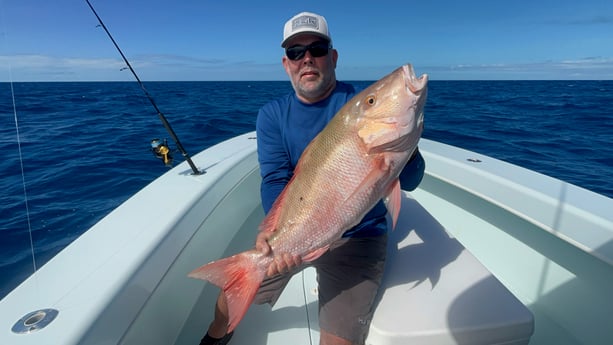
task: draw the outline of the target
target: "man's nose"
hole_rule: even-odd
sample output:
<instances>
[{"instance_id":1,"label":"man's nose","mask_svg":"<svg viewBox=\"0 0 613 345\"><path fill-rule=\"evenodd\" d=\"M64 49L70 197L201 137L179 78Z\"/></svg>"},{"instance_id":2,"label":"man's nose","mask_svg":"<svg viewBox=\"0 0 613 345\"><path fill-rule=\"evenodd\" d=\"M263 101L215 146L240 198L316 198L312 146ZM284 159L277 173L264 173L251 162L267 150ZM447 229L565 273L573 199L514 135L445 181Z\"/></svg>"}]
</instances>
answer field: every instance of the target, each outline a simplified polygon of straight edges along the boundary
<instances>
[{"instance_id":1,"label":"man's nose","mask_svg":"<svg viewBox=\"0 0 613 345\"><path fill-rule=\"evenodd\" d=\"M305 53L305 56L303 58L303 63L306 64L312 64L314 59L315 58L311 55L310 51L307 50Z\"/></svg>"}]
</instances>

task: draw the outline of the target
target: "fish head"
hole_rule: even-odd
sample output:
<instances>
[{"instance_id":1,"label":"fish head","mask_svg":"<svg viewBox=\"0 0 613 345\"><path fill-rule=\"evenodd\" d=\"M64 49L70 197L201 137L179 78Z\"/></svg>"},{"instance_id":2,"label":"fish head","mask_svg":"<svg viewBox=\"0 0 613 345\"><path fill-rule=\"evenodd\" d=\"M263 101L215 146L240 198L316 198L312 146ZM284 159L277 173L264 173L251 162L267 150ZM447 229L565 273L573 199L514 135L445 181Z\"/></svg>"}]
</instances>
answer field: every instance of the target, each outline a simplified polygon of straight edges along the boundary
<instances>
[{"instance_id":1,"label":"fish head","mask_svg":"<svg viewBox=\"0 0 613 345\"><path fill-rule=\"evenodd\" d=\"M405 152L412 153L415 149L423 130L423 115L427 94L428 76L425 74L419 77L416 76L412 66L408 64L397 69L358 94L354 99L350 116L359 139L363 142L369 154L385 152Z\"/></svg>"}]
</instances>

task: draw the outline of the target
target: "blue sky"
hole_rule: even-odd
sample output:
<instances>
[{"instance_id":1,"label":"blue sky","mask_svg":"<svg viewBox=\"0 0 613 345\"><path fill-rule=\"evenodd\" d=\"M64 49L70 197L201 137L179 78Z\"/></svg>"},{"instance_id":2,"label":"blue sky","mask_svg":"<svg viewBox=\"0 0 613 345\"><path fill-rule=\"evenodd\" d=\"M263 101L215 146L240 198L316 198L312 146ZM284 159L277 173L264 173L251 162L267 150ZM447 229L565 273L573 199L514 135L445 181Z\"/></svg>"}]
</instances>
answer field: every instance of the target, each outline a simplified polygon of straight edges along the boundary
<instances>
[{"instance_id":1,"label":"blue sky","mask_svg":"<svg viewBox=\"0 0 613 345\"><path fill-rule=\"evenodd\" d=\"M540 0L511 2L490 0L314 1L129 0L90 0L139 75L144 80L288 80L281 66L282 51L280 44L284 22L302 10L317 12L327 17L335 47L339 50L338 80L372 80L380 78L401 64L411 62L419 73L428 73L433 80L467 79L613 79L613 0ZM133 80L112 44L83 0L0 0L0 81L44 81Z\"/></svg>"}]
</instances>

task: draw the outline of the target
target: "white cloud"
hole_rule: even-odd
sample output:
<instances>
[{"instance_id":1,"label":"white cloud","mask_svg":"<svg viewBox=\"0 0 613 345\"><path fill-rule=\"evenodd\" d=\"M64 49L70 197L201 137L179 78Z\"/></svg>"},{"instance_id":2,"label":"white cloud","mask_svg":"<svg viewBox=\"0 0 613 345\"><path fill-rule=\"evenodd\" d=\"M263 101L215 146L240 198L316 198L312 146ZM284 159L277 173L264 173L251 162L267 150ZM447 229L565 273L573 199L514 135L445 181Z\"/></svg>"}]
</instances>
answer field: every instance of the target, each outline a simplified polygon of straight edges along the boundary
<instances>
[{"instance_id":1,"label":"white cloud","mask_svg":"<svg viewBox=\"0 0 613 345\"><path fill-rule=\"evenodd\" d=\"M453 65L435 65L417 64L419 73L428 73L432 79L527 79L613 79L613 57L586 57L581 59L524 63L461 64ZM279 63L260 63L252 61L231 61L220 59L203 59L177 55L151 55L134 57L130 62L137 73L142 80L288 80ZM131 72L125 70L126 64L119 58L93 58L57 57L41 55L16 55L14 56L0 56L0 81L134 81ZM344 80L375 80L388 73L397 66L352 66L346 64L339 66L337 72L338 78Z\"/></svg>"},{"instance_id":2,"label":"white cloud","mask_svg":"<svg viewBox=\"0 0 613 345\"><path fill-rule=\"evenodd\" d=\"M220 59L205 59L176 55L149 55L130 58L130 63L141 80L259 80L284 79L285 75L280 64L263 64L252 61L231 61ZM41 55L15 55L13 56L0 56L0 81L131 81L135 79L130 72L126 70L127 65L120 59L110 58L89 58L57 57Z\"/></svg>"},{"instance_id":3,"label":"white cloud","mask_svg":"<svg viewBox=\"0 0 613 345\"><path fill-rule=\"evenodd\" d=\"M94 75L102 75L120 76L119 72L124 65L120 60L107 58L96 58L92 59L82 58L77 58L57 57L41 55L14 55L10 56L0 56L0 66L2 66L11 73L0 75L0 80L5 81L12 79L15 81L53 81L76 80L86 80L82 74L85 71ZM117 74L112 72L117 70Z\"/></svg>"},{"instance_id":4,"label":"white cloud","mask_svg":"<svg viewBox=\"0 0 613 345\"><path fill-rule=\"evenodd\" d=\"M424 67L423 69L429 71L437 79L613 79L613 58L603 57L588 57L580 59L557 61L547 61L528 63L512 63L478 64L473 65L467 64L462 64L446 66L434 66Z\"/></svg>"},{"instance_id":5,"label":"white cloud","mask_svg":"<svg viewBox=\"0 0 613 345\"><path fill-rule=\"evenodd\" d=\"M119 68L123 64L119 61L115 59L96 59L74 58L56 57L40 55L14 55L12 56L0 56L0 64L14 68L32 68L36 69L49 68L104 68L115 67Z\"/></svg>"}]
</instances>

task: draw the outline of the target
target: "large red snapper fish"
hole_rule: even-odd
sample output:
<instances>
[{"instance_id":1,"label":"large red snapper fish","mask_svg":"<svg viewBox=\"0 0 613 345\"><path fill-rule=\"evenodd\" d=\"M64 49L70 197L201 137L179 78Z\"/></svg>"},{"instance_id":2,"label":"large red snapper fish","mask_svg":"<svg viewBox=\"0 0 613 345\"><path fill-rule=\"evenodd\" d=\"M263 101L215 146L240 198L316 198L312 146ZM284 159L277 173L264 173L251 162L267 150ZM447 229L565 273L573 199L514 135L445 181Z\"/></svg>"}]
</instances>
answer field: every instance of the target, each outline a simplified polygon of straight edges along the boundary
<instances>
[{"instance_id":1,"label":"large red snapper fish","mask_svg":"<svg viewBox=\"0 0 613 345\"><path fill-rule=\"evenodd\" d=\"M428 75L416 77L411 65L404 65L362 91L345 104L323 130L309 144L298 161L294 174L260 225L260 231L270 231L275 233L268 241L272 251L265 255L255 248L205 265L189 273L190 277L206 280L222 288L228 304L229 312L228 333L234 329L246 313L276 254L285 253L301 256L303 263L315 260L328 250L331 243L340 238L345 231L358 224L380 199L384 198L394 226L399 213L401 194L398 176L416 148L423 129L423 112L427 94Z\"/></svg>"}]
</instances>

